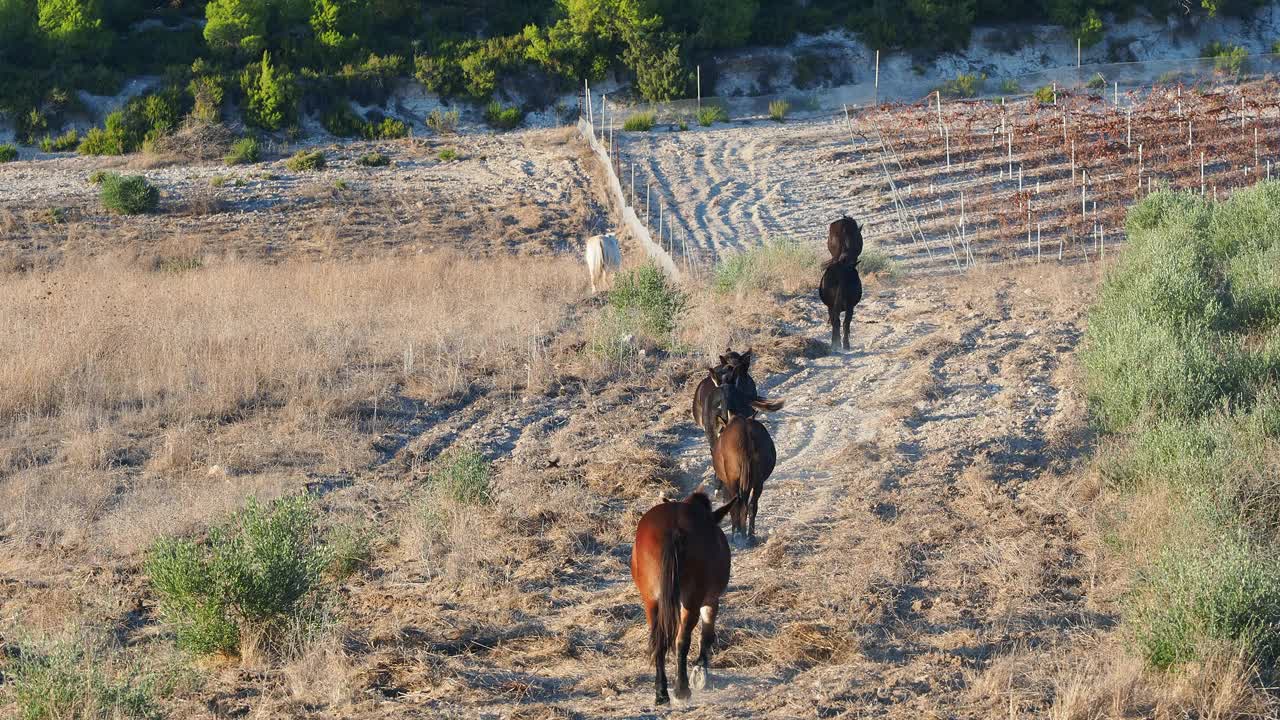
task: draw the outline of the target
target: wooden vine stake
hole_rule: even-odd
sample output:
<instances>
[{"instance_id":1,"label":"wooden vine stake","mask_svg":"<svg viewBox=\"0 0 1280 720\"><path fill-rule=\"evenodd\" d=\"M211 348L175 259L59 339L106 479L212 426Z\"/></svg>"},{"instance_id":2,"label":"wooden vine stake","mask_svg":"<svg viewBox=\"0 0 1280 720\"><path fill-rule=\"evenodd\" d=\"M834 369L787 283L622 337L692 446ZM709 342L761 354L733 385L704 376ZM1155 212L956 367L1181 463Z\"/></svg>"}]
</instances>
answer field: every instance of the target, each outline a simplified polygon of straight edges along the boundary
<instances>
[{"instance_id":1,"label":"wooden vine stake","mask_svg":"<svg viewBox=\"0 0 1280 720\"><path fill-rule=\"evenodd\" d=\"M1007 134L1008 144L1008 155L1007 153L1010 179L1012 177L1013 172L1012 151L1013 126L1011 121L1010 123Z\"/></svg>"}]
</instances>

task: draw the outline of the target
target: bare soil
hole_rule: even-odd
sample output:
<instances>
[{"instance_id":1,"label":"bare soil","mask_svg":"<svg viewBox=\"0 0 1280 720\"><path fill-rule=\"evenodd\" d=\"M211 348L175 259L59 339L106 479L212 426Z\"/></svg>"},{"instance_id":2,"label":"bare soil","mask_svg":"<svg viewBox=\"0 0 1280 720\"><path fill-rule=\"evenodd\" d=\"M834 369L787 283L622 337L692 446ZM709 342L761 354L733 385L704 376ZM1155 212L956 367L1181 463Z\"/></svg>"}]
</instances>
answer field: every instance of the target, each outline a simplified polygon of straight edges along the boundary
<instances>
[{"instance_id":1,"label":"bare soil","mask_svg":"<svg viewBox=\"0 0 1280 720\"><path fill-rule=\"evenodd\" d=\"M274 148L262 164L228 167L218 161L191 163L172 157L97 158L62 155L0 165L0 268L53 267L67 260L113 253L163 253L178 245L185 251L254 259L373 257L453 246L472 256L514 253L544 255L575 250L586 235L604 231L608 217L603 195L595 193L588 148L569 128L494 135L478 134L343 144L318 148L326 153L327 165L324 170L295 172L284 166L292 148ZM162 191L160 213L122 218L104 211L97 198L98 188L87 180L95 169L145 176ZM392 161L387 167L363 167L356 162L363 155L377 150ZM445 162L438 157L443 149L453 149L459 158Z\"/></svg>"}]
</instances>

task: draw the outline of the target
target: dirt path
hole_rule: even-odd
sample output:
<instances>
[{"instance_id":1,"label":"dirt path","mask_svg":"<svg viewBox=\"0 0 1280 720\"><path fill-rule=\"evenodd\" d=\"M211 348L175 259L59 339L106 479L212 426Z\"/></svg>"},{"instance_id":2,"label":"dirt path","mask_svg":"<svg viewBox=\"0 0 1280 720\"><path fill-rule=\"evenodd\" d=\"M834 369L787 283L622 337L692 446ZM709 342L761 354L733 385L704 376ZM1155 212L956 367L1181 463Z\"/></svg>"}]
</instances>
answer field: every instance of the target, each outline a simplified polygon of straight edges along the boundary
<instances>
[{"instance_id":1,"label":"dirt path","mask_svg":"<svg viewBox=\"0 0 1280 720\"><path fill-rule=\"evenodd\" d=\"M765 419L778 447L779 462L762 495L756 547L735 546L732 581L722 607L712 686L668 711L652 706L652 672L643 655L645 629L626 567L630 542L568 563L544 605L512 616L525 619L464 653L446 652L436 661L486 689L485 712L498 717L944 717L1039 717L1053 700L1050 660L1112 624L1089 603L1084 530L1063 477L1084 443L1082 414L1061 364L1079 342L1081 281L1026 272L911 284L869 295L859 307L853 352L802 359L797 370L770 375L756 370L762 392L788 400L784 410ZM708 464L705 441L688 420L686 398L682 394L645 411L663 431L652 438L680 465L685 489L696 486ZM796 297L784 307L783 326L818 340L828 336L815 300ZM476 706L451 692L426 690L404 696L471 715ZM594 411L566 409L568 421L550 435L575 432L574 422ZM516 444L538 454L542 441L527 437Z\"/></svg>"}]
</instances>

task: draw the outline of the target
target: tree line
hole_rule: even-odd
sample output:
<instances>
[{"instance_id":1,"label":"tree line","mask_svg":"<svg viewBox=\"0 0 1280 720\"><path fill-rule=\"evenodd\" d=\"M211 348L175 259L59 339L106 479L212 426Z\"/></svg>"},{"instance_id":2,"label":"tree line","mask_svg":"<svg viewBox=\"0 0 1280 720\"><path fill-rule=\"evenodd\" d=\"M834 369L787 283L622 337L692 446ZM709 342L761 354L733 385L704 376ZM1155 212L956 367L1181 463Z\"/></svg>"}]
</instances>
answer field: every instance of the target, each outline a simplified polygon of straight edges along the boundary
<instances>
[{"instance_id":1,"label":"tree line","mask_svg":"<svg viewBox=\"0 0 1280 720\"><path fill-rule=\"evenodd\" d=\"M56 131L68 115L81 110L76 90L114 95L128 76L162 76L161 90L137 102L115 121L118 146L137 145L191 113L215 122L227 108L236 107L248 123L271 131L295 127L300 110L319 111L328 125L353 134L364 132L345 101L382 102L396 79L411 74L429 90L443 96L482 102L493 99L503 81L517 76L533 102L546 101L581 82L619 71L633 78L637 94L652 101L684 97L691 93L692 64L711 51L756 44L782 44L798 34L848 28L872 47L935 51L964 45L974 23L1051 20L1091 44L1101 39L1104 15L1128 16L1139 7L1131 0L431 0L0 0L0 107L28 143ZM1171 0L1143 4L1152 14L1245 14L1263 0L1203 0L1195 7Z\"/></svg>"}]
</instances>

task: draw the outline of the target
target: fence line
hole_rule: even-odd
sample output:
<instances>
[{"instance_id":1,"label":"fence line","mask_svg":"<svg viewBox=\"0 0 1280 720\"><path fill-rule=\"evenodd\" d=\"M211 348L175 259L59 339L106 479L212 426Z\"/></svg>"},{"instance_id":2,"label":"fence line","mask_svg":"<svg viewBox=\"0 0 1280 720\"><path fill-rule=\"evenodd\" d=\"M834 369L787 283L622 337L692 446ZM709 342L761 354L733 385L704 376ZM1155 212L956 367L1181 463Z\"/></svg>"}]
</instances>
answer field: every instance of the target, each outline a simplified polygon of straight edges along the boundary
<instances>
[{"instance_id":1,"label":"fence line","mask_svg":"<svg viewBox=\"0 0 1280 720\"><path fill-rule=\"evenodd\" d=\"M699 108L709 105L719 106L731 120L768 117L770 103L783 100L797 114L839 113L845 105L851 109L873 107L883 104L934 104L940 92L942 101L1007 99L1011 101L1031 97L1042 88L1056 95L1085 92L1109 99L1117 106L1134 104L1145 91L1161 87L1241 84L1280 74L1280 54L1268 53L1241 57L1187 58L1055 67L1023 74L989 77L975 73L951 78L932 76L900 77L889 83L884 77L838 86L805 90L792 89L769 95L702 97L659 102L636 102L620 109L629 111L652 110L661 123L675 123L693 118Z\"/></svg>"},{"instance_id":2,"label":"fence line","mask_svg":"<svg viewBox=\"0 0 1280 720\"><path fill-rule=\"evenodd\" d=\"M612 149L607 147L595 133L595 129L585 115L580 117L577 126L580 133L589 143L606 176L608 183L608 195L620 219L619 225L629 231L649 256L655 259L661 268L674 279L680 279L681 273L674 259L660 244L654 242L648 228L628 201L621 182L615 170Z\"/></svg>"}]
</instances>

